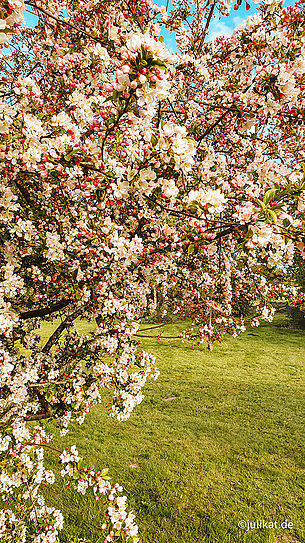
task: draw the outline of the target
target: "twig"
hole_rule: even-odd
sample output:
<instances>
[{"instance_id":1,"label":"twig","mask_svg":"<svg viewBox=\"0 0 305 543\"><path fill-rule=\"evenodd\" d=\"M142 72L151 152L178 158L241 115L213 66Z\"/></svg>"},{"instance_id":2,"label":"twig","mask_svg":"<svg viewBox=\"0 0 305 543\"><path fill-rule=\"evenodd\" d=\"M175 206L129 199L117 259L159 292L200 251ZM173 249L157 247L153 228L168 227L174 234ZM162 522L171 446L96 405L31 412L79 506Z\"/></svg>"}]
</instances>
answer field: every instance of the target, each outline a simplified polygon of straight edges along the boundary
<instances>
[{"instance_id":1,"label":"twig","mask_svg":"<svg viewBox=\"0 0 305 543\"><path fill-rule=\"evenodd\" d=\"M213 14L215 7L216 2L214 2L210 10L206 23L200 43L198 47L198 52L200 53L206 36Z\"/></svg>"},{"instance_id":2,"label":"twig","mask_svg":"<svg viewBox=\"0 0 305 543\"><path fill-rule=\"evenodd\" d=\"M27 1L26 4L34 8L38 11L40 11L49 17L61 24L68 26L81 33L82 33L91 39L98 42L101 42L101 38L97 38L91 35L85 31L66 21L60 19L51 14L42 8L33 3Z\"/></svg>"}]
</instances>

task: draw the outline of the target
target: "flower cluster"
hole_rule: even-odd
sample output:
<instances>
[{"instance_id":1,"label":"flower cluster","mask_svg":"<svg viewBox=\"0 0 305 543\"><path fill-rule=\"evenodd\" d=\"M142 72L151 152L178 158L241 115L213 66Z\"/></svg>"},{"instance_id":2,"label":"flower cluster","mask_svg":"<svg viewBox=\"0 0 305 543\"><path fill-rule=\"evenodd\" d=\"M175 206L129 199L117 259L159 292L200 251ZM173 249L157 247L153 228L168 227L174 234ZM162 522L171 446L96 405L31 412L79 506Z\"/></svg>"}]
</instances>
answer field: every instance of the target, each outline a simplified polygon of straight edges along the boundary
<instances>
[{"instance_id":1,"label":"flower cluster","mask_svg":"<svg viewBox=\"0 0 305 543\"><path fill-rule=\"evenodd\" d=\"M4 1L0 9L0 47L9 41L10 34L13 32L14 27L24 23L23 13L25 9L25 5L24 0L10 0L8 1Z\"/></svg>"},{"instance_id":2,"label":"flower cluster","mask_svg":"<svg viewBox=\"0 0 305 543\"><path fill-rule=\"evenodd\" d=\"M79 456L75 446L72 446L70 450L65 449L59 458L65 467L61 470L61 477L73 478L74 483L74 487L80 494L85 495L88 491L92 491L95 501L103 500L106 506L105 514L106 518L105 522L99 527L105 536L103 543L107 543L113 541L128 541L135 543L139 542L138 531L138 526L134 523L135 516L133 513L126 510L127 504L127 499L126 495L120 496L124 489L116 482L112 487L107 468L101 472L90 467L83 467ZM71 478L66 484L68 488L71 482Z\"/></svg>"}]
</instances>

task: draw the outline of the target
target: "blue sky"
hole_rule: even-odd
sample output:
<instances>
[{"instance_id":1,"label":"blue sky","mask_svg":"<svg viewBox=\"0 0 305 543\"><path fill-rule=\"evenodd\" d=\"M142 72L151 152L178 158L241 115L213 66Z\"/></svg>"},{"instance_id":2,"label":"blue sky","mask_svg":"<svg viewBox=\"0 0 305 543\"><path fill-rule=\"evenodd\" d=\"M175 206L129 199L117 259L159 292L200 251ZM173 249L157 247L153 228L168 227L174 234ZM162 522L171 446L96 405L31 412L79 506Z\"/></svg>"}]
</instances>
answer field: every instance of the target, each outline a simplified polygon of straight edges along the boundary
<instances>
[{"instance_id":1,"label":"blue sky","mask_svg":"<svg viewBox=\"0 0 305 543\"><path fill-rule=\"evenodd\" d=\"M251 0L246 0L251 8L247 11L245 7L246 3L245 0L243 0L241 5L238 10L234 10L232 5L231 13L229 17L224 17L222 16L220 20L214 19L210 27L209 39L213 39L217 36L222 35L230 36L235 28L245 20L246 20L249 15L253 15L257 10L257 5ZM291 0L285 0L283 5L286 7L291 6L295 4L295 2Z\"/></svg>"},{"instance_id":2,"label":"blue sky","mask_svg":"<svg viewBox=\"0 0 305 543\"><path fill-rule=\"evenodd\" d=\"M231 7L231 12L228 17L220 15L213 18L210 24L208 40L212 40L221 35L230 36L235 28L250 16L256 13L257 9L257 4L250 0L242 0L242 5L236 10L233 9L233 3ZM167 46L170 49L175 49L175 39L167 33L164 35ZM284 0L284 6L291 6L295 4L295 0ZM164 0L154 0L159 5L165 4ZM250 9L246 10L246 1L250 7Z\"/></svg>"},{"instance_id":3,"label":"blue sky","mask_svg":"<svg viewBox=\"0 0 305 543\"><path fill-rule=\"evenodd\" d=\"M210 27L210 36L212 39L217 36L221 34L230 35L235 27L239 24L251 14L256 12L254 3L250 1L252 5L248 13L243 5L239 7L238 11L233 11L229 17L221 17L221 20L215 19L212 23ZM25 12L25 17L26 25L30 26L34 26L37 24L38 18L30 13ZM167 38L170 38L171 44L174 47L174 38L169 36L167 32ZM164 3L159 0L155 1L158 5L162 5Z\"/></svg>"},{"instance_id":4,"label":"blue sky","mask_svg":"<svg viewBox=\"0 0 305 543\"><path fill-rule=\"evenodd\" d=\"M209 37L208 39L213 39L220 35L230 36L236 26L243 22L248 16L255 13L257 5L251 0L247 0L250 8L247 12L245 8L245 0L243 0L242 4L235 12L232 5L231 14L227 17L221 16L221 18L217 17L213 19L210 26ZM172 51L176 49L175 39L167 32L163 32L166 46ZM37 18L31 14L26 12L25 15L26 24L29 26L35 26L37 23ZM294 0L284 0L284 6L290 6L295 4ZM166 0L154 0L159 5L166 4Z\"/></svg>"}]
</instances>

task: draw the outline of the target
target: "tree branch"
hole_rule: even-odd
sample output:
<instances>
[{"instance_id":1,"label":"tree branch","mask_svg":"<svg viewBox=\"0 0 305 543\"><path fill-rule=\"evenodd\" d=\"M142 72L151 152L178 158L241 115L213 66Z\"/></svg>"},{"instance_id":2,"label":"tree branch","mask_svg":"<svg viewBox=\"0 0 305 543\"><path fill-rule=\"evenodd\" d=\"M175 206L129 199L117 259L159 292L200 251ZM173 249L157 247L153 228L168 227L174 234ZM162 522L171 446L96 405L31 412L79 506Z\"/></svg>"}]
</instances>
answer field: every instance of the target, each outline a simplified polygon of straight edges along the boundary
<instances>
[{"instance_id":1,"label":"tree branch","mask_svg":"<svg viewBox=\"0 0 305 543\"><path fill-rule=\"evenodd\" d=\"M159 337L160 341L162 339L184 339L180 336L166 336L158 335L160 336L149 335L145 335L137 334L133 337L151 338L158 339Z\"/></svg>"},{"instance_id":2,"label":"tree branch","mask_svg":"<svg viewBox=\"0 0 305 543\"><path fill-rule=\"evenodd\" d=\"M229 108L211 125L207 128L205 132L197 139L198 143L200 143L203 139L206 136L220 123L231 110L231 108Z\"/></svg>"},{"instance_id":3,"label":"tree branch","mask_svg":"<svg viewBox=\"0 0 305 543\"><path fill-rule=\"evenodd\" d=\"M201 38L200 43L198 47L198 52L201 53L201 50L207 33L215 7L216 2L215 1L211 7L206 23L203 33L202 37Z\"/></svg>"},{"instance_id":4,"label":"tree branch","mask_svg":"<svg viewBox=\"0 0 305 543\"><path fill-rule=\"evenodd\" d=\"M68 22L69 21L62 20L56 17L45 10L41 7L39 7L34 3L28 1L27 0L26 5L33 7L35 9L39 12L39 11L43 13L47 16L56 21L57 23L65 25L85 35L91 39L98 42L102 42L101 38L97 38L91 35L85 31Z\"/></svg>"},{"instance_id":5,"label":"tree branch","mask_svg":"<svg viewBox=\"0 0 305 543\"><path fill-rule=\"evenodd\" d=\"M14 182L16 186L20 192L27 204L35 211L37 211L35 204L32 200L27 188L20 184L18 180L17 179L13 179Z\"/></svg>"},{"instance_id":6,"label":"tree branch","mask_svg":"<svg viewBox=\"0 0 305 543\"><path fill-rule=\"evenodd\" d=\"M71 303L71 299L66 299L68 300L62 300L53 305L46 307L28 311L20 313L20 318L24 320L37 317L42 317L53 313L62 309Z\"/></svg>"},{"instance_id":7,"label":"tree branch","mask_svg":"<svg viewBox=\"0 0 305 543\"><path fill-rule=\"evenodd\" d=\"M83 307L78 308L75 312L70 315L63 321L49 338L47 342L41 351L45 353L49 351L55 342L60 336L63 331L79 316L84 309L84 305Z\"/></svg>"},{"instance_id":8,"label":"tree branch","mask_svg":"<svg viewBox=\"0 0 305 543\"><path fill-rule=\"evenodd\" d=\"M47 412L42 412L44 413L34 414L27 416L26 420L29 421L34 421L41 420L49 418L53 417L52 416L52 411L51 413Z\"/></svg>"}]
</instances>

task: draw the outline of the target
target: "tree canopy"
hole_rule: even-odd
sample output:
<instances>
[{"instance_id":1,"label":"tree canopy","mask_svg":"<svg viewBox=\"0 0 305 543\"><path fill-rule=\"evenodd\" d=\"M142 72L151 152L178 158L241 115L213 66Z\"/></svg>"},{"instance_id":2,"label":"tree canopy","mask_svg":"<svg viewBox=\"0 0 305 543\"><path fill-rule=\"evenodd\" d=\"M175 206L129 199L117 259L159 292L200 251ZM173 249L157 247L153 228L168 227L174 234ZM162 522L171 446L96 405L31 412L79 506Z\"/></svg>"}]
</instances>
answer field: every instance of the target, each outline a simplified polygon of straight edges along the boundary
<instances>
[{"instance_id":1,"label":"tree canopy","mask_svg":"<svg viewBox=\"0 0 305 543\"><path fill-rule=\"evenodd\" d=\"M304 2L284 9L278 0L259 3L258 12L236 28L231 37L208 40L209 25L215 13L228 14L230 2L178 0L169 11L147 0L4 0L0 9L0 139L0 226L1 442L0 489L7 506L0 514L0 533L5 541L43 543L56 542L63 523L61 512L46 504L41 486L54 482L54 473L43 466L43 455L52 438L44 429L43 420L57 418L63 436L72 422L82 423L91 406L99 402L104 388L113 390L112 416L123 422L143 399L142 390L148 378L158 378L154 356L143 350L137 334L142 319L154 311L154 292L161 292L170 312L191 317L195 325L183 334L194 343L219 340L227 333L238 335L248 324L239 300L250 301L255 312L248 320L254 326L273 317L273 300L279 297L296 300L304 295L281 279L295 254L305 257L304 216L305 207L304 150L305 47ZM85 467L75 447L60 453L63 477L73 481L81 495L91 491L96 500L100 497L107 516L101 529L106 541L138 541L137 527L119 485L110 483L107 472ZM35 29L23 26L23 9L29 9L39 17ZM176 35L177 52L171 52L164 43L162 28ZM54 322L54 330L43 346L38 332L44 322ZM83 336L76 325L79 318L92 321L93 331Z\"/></svg>"}]
</instances>

